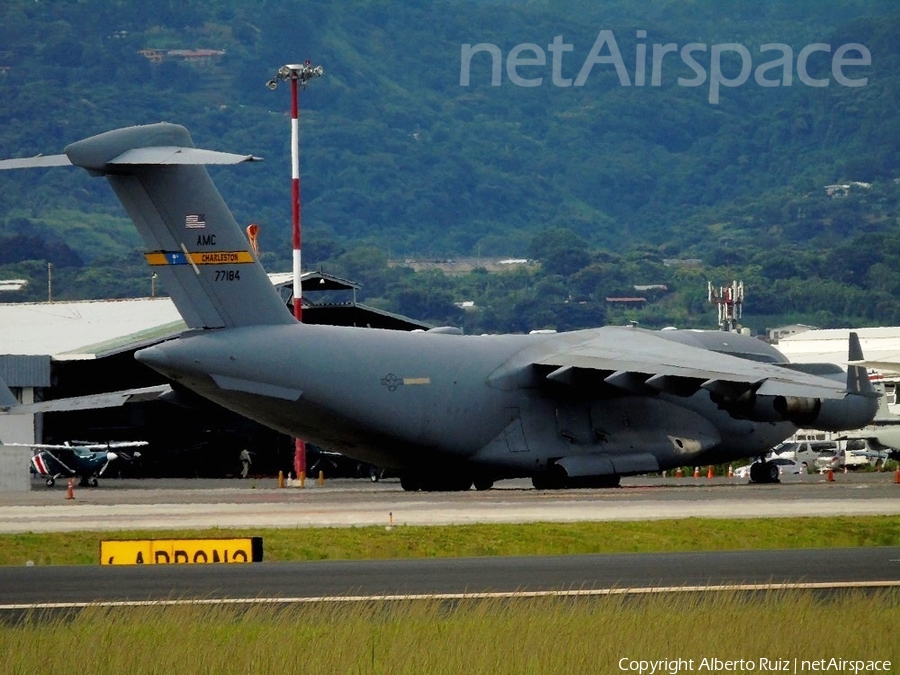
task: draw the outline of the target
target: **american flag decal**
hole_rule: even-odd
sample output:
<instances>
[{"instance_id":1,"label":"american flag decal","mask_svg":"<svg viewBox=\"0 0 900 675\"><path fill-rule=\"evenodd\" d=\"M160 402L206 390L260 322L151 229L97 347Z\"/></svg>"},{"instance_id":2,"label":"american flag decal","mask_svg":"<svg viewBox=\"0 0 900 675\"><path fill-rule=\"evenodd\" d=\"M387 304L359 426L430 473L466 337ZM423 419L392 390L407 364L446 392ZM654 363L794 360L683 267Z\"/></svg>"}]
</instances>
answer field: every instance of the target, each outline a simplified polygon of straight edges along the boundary
<instances>
[{"instance_id":1,"label":"american flag decal","mask_svg":"<svg viewBox=\"0 0 900 675\"><path fill-rule=\"evenodd\" d=\"M206 224L204 214L188 214L185 218L185 227L188 229L200 229L205 228Z\"/></svg>"}]
</instances>

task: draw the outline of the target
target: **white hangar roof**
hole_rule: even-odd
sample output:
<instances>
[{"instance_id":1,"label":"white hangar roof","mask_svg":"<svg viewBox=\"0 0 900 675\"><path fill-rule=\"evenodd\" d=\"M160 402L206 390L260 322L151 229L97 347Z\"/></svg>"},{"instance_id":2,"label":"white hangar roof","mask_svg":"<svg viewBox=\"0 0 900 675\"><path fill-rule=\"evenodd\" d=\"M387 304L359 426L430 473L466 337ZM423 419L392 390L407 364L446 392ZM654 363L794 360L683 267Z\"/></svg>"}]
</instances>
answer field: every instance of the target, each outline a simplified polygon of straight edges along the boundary
<instances>
[{"instance_id":1,"label":"white hangar roof","mask_svg":"<svg viewBox=\"0 0 900 675\"><path fill-rule=\"evenodd\" d=\"M781 339L776 346L790 361L803 363L816 362L834 363L846 368L847 362L849 335L851 328L808 330ZM900 361L900 327L872 327L851 329L860 337L860 344L866 361Z\"/></svg>"},{"instance_id":2,"label":"white hangar roof","mask_svg":"<svg viewBox=\"0 0 900 675\"><path fill-rule=\"evenodd\" d=\"M47 355L56 360L94 359L147 345L177 334L186 328L170 297L132 299L38 303L14 303L0 304L0 354L17 355Z\"/></svg>"},{"instance_id":3,"label":"white hangar roof","mask_svg":"<svg viewBox=\"0 0 900 675\"><path fill-rule=\"evenodd\" d=\"M0 303L0 355L28 356L48 356L55 361L95 359L146 346L176 335L187 328L170 297L132 299L26 303ZM304 291L335 290L356 290L359 284L319 271L302 274ZM292 287L293 273L270 273L269 278L275 287Z\"/></svg>"}]
</instances>

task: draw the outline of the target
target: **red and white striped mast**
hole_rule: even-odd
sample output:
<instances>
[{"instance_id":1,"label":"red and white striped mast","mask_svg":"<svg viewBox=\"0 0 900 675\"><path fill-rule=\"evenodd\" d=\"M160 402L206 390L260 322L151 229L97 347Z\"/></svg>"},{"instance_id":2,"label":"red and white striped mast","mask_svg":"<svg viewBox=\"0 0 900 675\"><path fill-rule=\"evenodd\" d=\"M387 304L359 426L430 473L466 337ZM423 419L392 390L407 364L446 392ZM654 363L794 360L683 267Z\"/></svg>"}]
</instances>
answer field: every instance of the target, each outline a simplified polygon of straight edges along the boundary
<instances>
[{"instance_id":1,"label":"red and white striped mast","mask_svg":"<svg viewBox=\"0 0 900 675\"><path fill-rule=\"evenodd\" d=\"M321 66L312 66L310 61L306 60L303 64L290 64L282 66L275 77L267 82L267 86L274 90L277 86L279 80L291 80L291 143L292 165L292 212L293 264L293 303L294 315L298 321L302 321L301 252L301 210L300 177L299 116L299 89L306 87L309 80L322 75L323 71Z\"/></svg>"},{"instance_id":2,"label":"red and white striped mast","mask_svg":"<svg viewBox=\"0 0 900 675\"><path fill-rule=\"evenodd\" d=\"M291 80L291 144L292 166L292 221L293 273L293 312L297 321L302 321L301 245L301 201L300 178L299 113L299 89L305 88L309 80L321 76L323 72L322 66L312 66L309 59L302 64L290 64L282 66L274 77L267 82L268 88L274 90L280 80ZM305 441L295 437L295 454L294 467L302 486L306 471Z\"/></svg>"}]
</instances>

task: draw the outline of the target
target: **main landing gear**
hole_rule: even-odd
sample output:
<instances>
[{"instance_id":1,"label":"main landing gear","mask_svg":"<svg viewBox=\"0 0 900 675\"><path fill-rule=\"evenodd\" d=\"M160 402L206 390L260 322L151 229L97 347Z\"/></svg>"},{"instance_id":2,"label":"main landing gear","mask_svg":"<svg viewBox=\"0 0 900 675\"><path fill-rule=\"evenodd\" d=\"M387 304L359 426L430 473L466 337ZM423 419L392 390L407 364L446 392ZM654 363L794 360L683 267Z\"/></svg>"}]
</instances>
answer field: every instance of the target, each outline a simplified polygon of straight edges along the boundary
<instances>
[{"instance_id":1,"label":"main landing gear","mask_svg":"<svg viewBox=\"0 0 900 675\"><path fill-rule=\"evenodd\" d=\"M772 462L761 460L754 463L750 466L750 478L752 483L780 483L780 475L778 466Z\"/></svg>"},{"instance_id":2,"label":"main landing gear","mask_svg":"<svg viewBox=\"0 0 900 675\"><path fill-rule=\"evenodd\" d=\"M474 486L479 492L493 487L494 479L489 476L475 476L465 473L455 473L449 472L436 475L423 475L410 472L405 472L401 477L401 487L406 491L468 491Z\"/></svg>"}]
</instances>

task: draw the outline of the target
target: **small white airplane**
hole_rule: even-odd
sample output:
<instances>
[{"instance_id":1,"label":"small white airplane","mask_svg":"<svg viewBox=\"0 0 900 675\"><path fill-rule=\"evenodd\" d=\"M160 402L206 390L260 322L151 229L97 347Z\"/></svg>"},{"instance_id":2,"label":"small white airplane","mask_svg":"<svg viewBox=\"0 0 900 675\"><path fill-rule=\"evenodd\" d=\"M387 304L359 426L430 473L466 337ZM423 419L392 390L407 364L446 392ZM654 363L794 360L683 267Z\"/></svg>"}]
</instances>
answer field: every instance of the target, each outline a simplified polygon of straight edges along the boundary
<instances>
[{"instance_id":1,"label":"small white airplane","mask_svg":"<svg viewBox=\"0 0 900 675\"><path fill-rule=\"evenodd\" d=\"M4 445L15 447L31 447L36 451L31 459L31 467L38 475L44 478L47 486L52 487L58 478L79 478L79 485L97 487L99 476L105 472L111 462L118 459L132 460L140 457L140 452L136 451L132 453L122 452L122 449L141 447L148 445L147 441L114 441L100 442L72 441L61 444L37 444L9 443Z\"/></svg>"}]
</instances>

